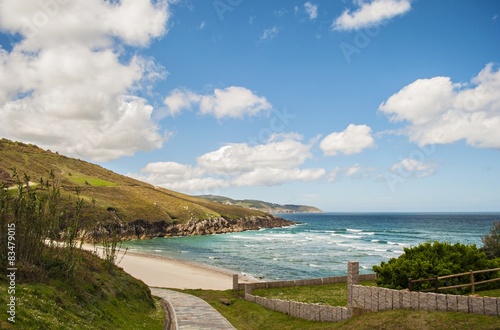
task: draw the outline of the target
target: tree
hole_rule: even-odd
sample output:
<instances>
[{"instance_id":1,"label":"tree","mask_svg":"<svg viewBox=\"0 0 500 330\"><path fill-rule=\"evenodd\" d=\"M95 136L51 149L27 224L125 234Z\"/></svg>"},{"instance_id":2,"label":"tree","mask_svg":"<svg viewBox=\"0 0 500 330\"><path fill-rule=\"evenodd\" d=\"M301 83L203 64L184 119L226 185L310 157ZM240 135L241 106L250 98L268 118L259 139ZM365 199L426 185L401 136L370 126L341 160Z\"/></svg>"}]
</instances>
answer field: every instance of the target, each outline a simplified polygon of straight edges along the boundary
<instances>
[{"instance_id":1,"label":"tree","mask_svg":"<svg viewBox=\"0 0 500 330\"><path fill-rule=\"evenodd\" d=\"M481 239L483 244L482 251L484 251L490 259L500 258L500 221L495 221L490 231L490 234L487 234Z\"/></svg>"},{"instance_id":2,"label":"tree","mask_svg":"<svg viewBox=\"0 0 500 330\"><path fill-rule=\"evenodd\" d=\"M466 245L459 243L453 244L435 241L436 242L427 242L414 247L404 248L404 252L400 257L391 259L387 262L383 262L379 265L373 266L373 270L377 275L377 285L394 289L402 289L408 287L408 279L421 279L467 272L471 270L481 270L495 268L499 267L499 260L488 259L486 253L477 248L475 245ZM469 283L467 276L449 279L440 283L440 286L463 284ZM484 280L495 277L496 273L484 273L476 275L476 281ZM418 283L415 289L420 290L432 288L433 283L429 282Z\"/></svg>"}]
</instances>

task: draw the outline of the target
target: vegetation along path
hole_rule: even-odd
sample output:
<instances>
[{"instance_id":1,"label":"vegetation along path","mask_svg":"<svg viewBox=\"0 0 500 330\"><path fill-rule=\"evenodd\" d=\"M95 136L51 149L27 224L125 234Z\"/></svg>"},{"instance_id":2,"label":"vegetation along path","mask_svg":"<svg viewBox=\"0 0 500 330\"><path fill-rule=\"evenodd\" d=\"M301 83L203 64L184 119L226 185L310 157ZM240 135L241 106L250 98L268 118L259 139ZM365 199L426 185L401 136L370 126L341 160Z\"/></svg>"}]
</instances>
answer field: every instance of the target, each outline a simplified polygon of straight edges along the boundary
<instances>
[{"instance_id":1,"label":"vegetation along path","mask_svg":"<svg viewBox=\"0 0 500 330\"><path fill-rule=\"evenodd\" d=\"M150 287L152 294L168 301L173 308L177 325L177 329L209 329L224 330L235 329L222 315L206 302L203 300L194 296L170 290Z\"/></svg>"}]
</instances>

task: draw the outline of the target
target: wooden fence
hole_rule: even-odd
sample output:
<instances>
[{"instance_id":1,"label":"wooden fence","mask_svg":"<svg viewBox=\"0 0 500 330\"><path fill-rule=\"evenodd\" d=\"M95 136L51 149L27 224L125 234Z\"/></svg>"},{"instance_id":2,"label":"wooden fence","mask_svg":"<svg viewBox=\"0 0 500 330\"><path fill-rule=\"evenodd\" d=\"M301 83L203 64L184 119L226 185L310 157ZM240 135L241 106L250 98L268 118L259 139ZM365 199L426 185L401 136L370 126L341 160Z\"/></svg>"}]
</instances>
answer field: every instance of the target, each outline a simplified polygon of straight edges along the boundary
<instances>
[{"instance_id":1,"label":"wooden fence","mask_svg":"<svg viewBox=\"0 0 500 330\"><path fill-rule=\"evenodd\" d=\"M477 274L491 272L500 271L500 268L494 268L496 269L491 269L475 271L471 271L463 273L444 276L436 276L431 278L414 280L410 278L408 280L408 289L411 291L421 291L419 292L433 291L437 293L441 290L454 289L466 287L471 286L471 291L473 295L475 292L475 286L477 285L494 282L496 281L500 281L500 278L497 278L476 282L473 275ZM457 285L439 287L439 281L443 280L462 276L470 276L470 283ZM433 281L434 288L422 290L413 290L413 284L427 281Z\"/></svg>"}]
</instances>

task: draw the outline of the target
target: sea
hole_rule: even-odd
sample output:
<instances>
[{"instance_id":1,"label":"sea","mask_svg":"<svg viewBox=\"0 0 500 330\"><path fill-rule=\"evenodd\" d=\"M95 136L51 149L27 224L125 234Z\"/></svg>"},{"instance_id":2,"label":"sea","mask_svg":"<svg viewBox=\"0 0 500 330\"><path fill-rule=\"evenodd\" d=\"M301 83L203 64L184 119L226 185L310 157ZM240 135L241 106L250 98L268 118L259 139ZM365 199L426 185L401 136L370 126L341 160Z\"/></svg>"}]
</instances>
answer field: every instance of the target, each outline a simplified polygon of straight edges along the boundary
<instances>
[{"instance_id":1,"label":"sea","mask_svg":"<svg viewBox=\"0 0 500 330\"><path fill-rule=\"evenodd\" d=\"M478 247L482 246L481 238L488 234L495 221L500 221L500 213L295 213L276 215L296 222L293 226L235 233L200 236L161 238L125 242L122 247L133 251L201 263L211 266L231 270L237 273L265 280L291 280L346 275L348 261L359 261L361 274L372 273L372 267L390 259L399 257L405 249L429 241L437 241L453 243L474 244Z\"/></svg>"}]
</instances>

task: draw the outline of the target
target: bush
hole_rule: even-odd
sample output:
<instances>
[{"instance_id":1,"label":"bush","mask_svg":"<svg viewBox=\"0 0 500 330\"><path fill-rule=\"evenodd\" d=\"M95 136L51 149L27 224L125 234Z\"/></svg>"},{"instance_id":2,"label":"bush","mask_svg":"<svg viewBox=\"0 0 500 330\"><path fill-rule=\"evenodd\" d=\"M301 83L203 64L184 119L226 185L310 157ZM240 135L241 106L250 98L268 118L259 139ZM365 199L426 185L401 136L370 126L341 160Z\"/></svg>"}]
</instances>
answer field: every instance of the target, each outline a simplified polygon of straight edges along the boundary
<instances>
[{"instance_id":1,"label":"bush","mask_svg":"<svg viewBox=\"0 0 500 330\"><path fill-rule=\"evenodd\" d=\"M402 289L408 287L408 279L421 279L456 274L470 271L471 270L481 270L495 268L499 267L499 260L494 260L488 259L487 255L474 245L466 245L458 243L452 245L451 243L434 241L433 243L427 242L411 248L404 248L404 252L400 257L391 259L387 262L383 262L379 265L373 266L373 270L377 275L377 285L394 289ZM439 286L448 286L469 283L469 276L464 276L445 280L440 282ZM496 277L496 272L484 273L475 275L475 280L478 281ZM422 290L432 288L433 282L422 282L414 285L414 290Z\"/></svg>"},{"instance_id":2,"label":"bush","mask_svg":"<svg viewBox=\"0 0 500 330\"><path fill-rule=\"evenodd\" d=\"M496 258L500 258L500 221L496 221L490 231L490 234L487 234L482 238L483 246L481 250L485 252L489 258L493 259Z\"/></svg>"}]
</instances>

